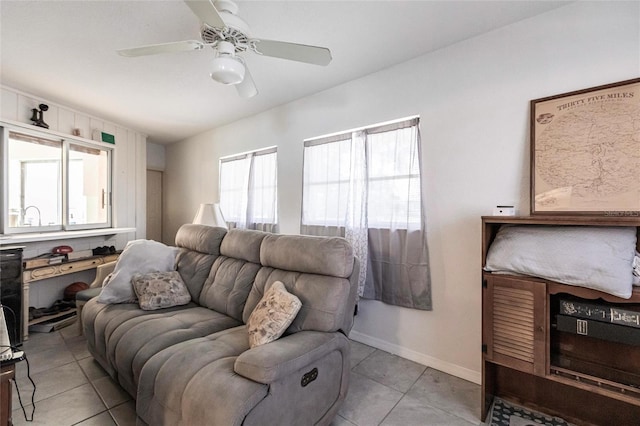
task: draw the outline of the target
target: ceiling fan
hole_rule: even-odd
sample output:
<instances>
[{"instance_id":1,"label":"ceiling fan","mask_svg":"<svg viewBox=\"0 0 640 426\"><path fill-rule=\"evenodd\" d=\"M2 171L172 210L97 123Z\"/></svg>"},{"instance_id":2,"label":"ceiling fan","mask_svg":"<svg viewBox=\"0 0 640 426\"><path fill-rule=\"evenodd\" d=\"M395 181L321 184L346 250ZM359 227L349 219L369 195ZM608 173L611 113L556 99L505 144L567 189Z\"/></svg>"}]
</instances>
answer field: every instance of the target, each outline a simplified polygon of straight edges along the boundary
<instances>
[{"instance_id":1,"label":"ceiling fan","mask_svg":"<svg viewBox=\"0 0 640 426\"><path fill-rule=\"evenodd\" d=\"M269 56L312 64L327 66L332 58L328 48L271 40L251 38L248 24L237 15L238 7L232 0L199 0L192 1L184 0L186 4L202 23L200 36L203 41L191 40L141 46L117 51L121 56L132 57L197 50L212 47L215 53L212 63L211 79L226 85L235 85L240 97L249 98L257 95L257 89L244 60L240 54L250 50L260 55Z\"/></svg>"}]
</instances>

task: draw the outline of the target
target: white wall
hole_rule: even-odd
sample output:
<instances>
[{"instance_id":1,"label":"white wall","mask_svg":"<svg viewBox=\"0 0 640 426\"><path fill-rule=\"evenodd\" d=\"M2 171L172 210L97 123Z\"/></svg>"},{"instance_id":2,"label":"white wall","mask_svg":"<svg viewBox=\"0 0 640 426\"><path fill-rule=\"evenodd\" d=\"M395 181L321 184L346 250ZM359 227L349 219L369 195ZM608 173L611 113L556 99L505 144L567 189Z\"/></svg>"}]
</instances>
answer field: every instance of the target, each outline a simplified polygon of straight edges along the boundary
<instances>
[{"instance_id":1,"label":"white wall","mask_svg":"<svg viewBox=\"0 0 640 426\"><path fill-rule=\"evenodd\" d=\"M79 129L83 138L90 139L95 129L115 135L115 149L113 159L113 226L120 228L136 228L135 232L124 233L120 234L68 239L62 237L58 240L21 243L25 247L23 254L26 259L50 251L54 246L69 245L77 251L91 249L104 246L114 246L121 251L129 240L145 237L146 223L146 135L141 133L44 99L34 94L27 93L5 86L0 86L0 120L10 123L22 123L31 124L31 109L44 102L50 109L44 113L44 120L49 126L50 130L70 135L75 127ZM57 299L61 299L64 287L74 280L91 282L96 274L90 271L61 278L55 278L32 283L30 289L30 306L45 307Z\"/></svg>"},{"instance_id":2,"label":"white wall","mask_svg":"<svg viewBox=\"0 0 640 426\"><path fill-rule=\"evenodd\" d=\"M636 2L579 2L431 53L371 75L171 145L167 146L165 240L171 241L180 225L190 221L199 202L217 199L218 159L222 156L273 145L278 145L279 212L281 233L299 233L303 139L416 114L421 116L424 173L434 309L428 312L400 308L373 301L362 301L351 337L472 381L480 382L481 344L480 216L490 214L496 204L516 204L521 214L529 214L529 100L636 77L640 74L640 4Z\"/></svg>"},{"instance_id":3,"label":"white wall","mask_svg":"<svg viewBox=\"0 0 640 426\"><path fill-rule=\"evenodd\" d=\"M166 163L166 147L163 145L148 142L146 145L147 149L147 155L146 153L147 163L147 169L159 171L164 171Z\"/></svg>"}]
</instances>

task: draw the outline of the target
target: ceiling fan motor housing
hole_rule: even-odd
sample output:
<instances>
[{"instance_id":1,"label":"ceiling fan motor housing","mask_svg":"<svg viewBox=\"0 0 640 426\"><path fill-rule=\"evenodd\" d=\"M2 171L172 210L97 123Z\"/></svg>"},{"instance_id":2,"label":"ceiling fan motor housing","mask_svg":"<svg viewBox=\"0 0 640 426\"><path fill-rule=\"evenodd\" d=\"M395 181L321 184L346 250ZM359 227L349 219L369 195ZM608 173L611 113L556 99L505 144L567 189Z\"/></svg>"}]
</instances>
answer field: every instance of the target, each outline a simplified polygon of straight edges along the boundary
<instances>
[{"instance_id":1,"label":"ceiling fan motor housing","mask_svg":"<svg viewBox=\"0 0 640 426\"><path fill-rule=\"evenodd\" d=\"M250 38L251 38L249 25L241 18L237 15L238 7L233 1L227 0L219 0L214 3L222 20L224 21L225 27L214 27L204 22L201 32L201 36L204 42L215 45L222 41L227 41L233 44L236 52L241 52L246 51Z\"/></svg>"}]
</instances>

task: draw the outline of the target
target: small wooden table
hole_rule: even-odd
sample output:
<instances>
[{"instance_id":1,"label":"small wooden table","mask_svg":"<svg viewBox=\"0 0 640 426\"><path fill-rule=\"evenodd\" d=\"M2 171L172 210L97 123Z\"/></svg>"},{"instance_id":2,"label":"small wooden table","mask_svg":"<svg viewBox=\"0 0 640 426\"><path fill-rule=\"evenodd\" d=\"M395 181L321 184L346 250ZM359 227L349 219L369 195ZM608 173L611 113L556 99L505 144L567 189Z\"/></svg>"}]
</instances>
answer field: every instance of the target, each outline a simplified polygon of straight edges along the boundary
<instances>
[{"instance_id":1,"label":"small wooden table","mask_svg":"<svg viewBox=\"0 0 640 426\"><path fill-rule=\"evenodd\" d=\"M95 269L102 264L114 261L119 257L120 252L110 254L93 256L88 258L65 262L59 264L49 265L24 270L23 275L23 339L28 340L29 333L28 329L29 325L42 321L55 318L57 316L50 316L39 321L29 321L29 293L31 283L52 278L71 274L82 271ZM67 314L72 311L62 312L61 315Z\"/></svg>"},{"instance_id":2,"label":"small wooden table","mask_svg":"<svg viewBox=\"0 0 640 426\"><path fill-rule=\"evenodd\" d=\"M12 386L11 381L15 375L15 363L11 363L6 365L4 363L0 368L0 426L12 426Z\"/></svg>"}]
</instances>

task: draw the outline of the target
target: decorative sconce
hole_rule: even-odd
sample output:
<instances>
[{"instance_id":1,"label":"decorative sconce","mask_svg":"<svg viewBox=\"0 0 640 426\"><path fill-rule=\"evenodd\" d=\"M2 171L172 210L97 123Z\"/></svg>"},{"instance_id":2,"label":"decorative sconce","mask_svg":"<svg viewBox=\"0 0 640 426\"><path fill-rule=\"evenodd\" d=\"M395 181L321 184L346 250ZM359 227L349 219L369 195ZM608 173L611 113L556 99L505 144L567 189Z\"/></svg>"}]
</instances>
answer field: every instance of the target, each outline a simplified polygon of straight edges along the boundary
<instances>
[{"instance_id":1,"label":"decorative sconce","mask_svg":"<svg viewBox=\"0 0 640 426\"><path fill-rule=\"evenodd\" d=\"M39 110L35 108L32 109L32 115L31 120L35 126L36 126L48 129L49 128L48 124L44 122L43 116L43 112L47 111L49 109L48 105L44 104L40 104L39 106Z\"/></svg>"}]
</instances>

